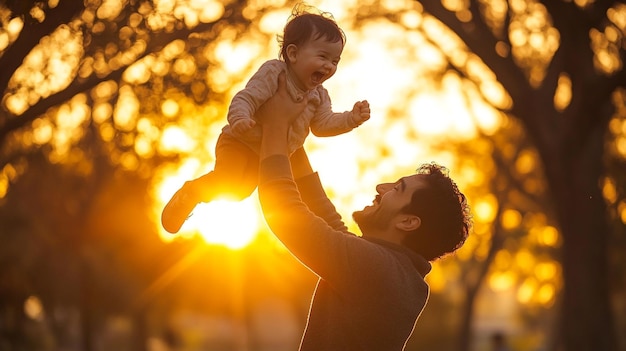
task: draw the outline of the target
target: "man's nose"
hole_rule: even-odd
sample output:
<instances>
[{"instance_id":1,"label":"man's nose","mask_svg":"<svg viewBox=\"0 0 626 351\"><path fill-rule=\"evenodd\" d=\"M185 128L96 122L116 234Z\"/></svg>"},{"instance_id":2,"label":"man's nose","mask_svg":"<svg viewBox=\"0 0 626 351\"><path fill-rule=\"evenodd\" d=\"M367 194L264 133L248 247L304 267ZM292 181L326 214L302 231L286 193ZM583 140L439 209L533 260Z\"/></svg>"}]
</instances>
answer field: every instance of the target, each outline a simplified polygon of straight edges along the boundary
<instances>
[{"instance_id":1,"label":"man's nose","mask_svg":"<svg viewBox=\"0 0 626 351\"><path fill-rule=\"evenodd\" d=\"M388 183L381 183L383 184L378 184L376 187L376 191L381 195L387 192L390 188L390 184Z\"/></svg>"}]
</instances>

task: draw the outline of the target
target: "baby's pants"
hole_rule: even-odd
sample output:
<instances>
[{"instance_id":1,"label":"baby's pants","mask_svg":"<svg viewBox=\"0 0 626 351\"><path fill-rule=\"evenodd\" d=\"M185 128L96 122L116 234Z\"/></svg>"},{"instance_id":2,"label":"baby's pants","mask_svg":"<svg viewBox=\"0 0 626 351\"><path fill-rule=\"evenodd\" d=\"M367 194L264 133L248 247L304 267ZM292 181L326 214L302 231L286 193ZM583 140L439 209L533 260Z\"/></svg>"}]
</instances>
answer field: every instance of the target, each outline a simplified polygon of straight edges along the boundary
<instances>
[{"instance_id":1,"label":"baby's pants","mask_svg":"<svg viewBox=\"0 0 626 351\"><path fill-rule=\"evenodd\" d=\"M209 202L217 198L226 198L239 201L244 199L251 195L257 186L258 182L259 155L249 147L232 136L222 133L219 137L216 146L216 157L214 170L192 181L194 188L198 189L200 202Z\"/></svg>"}]
</instances>

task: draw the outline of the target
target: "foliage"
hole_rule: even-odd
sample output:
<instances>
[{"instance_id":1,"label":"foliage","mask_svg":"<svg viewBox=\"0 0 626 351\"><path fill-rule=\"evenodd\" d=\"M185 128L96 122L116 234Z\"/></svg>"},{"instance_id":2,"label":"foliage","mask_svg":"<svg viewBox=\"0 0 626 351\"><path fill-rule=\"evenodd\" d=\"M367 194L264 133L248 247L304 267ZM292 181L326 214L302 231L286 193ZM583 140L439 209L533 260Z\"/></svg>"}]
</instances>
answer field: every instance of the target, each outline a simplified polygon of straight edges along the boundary
<instances>
[{"instance_id":1,"label":"foliage","mask_svg":"<svg viewBox=\"0 0 626 351\"><path fill-rule=\"evenodd\" d=\"M59 1L7 1L0 3L0 85L3 96L0 112L0 222L2 226L0 254L0 314L16 322L0 330L11 345L31 342L33 318L45 318L49 329L32 333L47 336L38 344L23 347L46 349L72 346L72 330L81 330L87 351L115 315L132 316L138 350L150 335L165 333L175 311L196 309L224 313L238 312L262 304L265 297L280 295L304 315L313 279L285 254L267 242L256 243L239 254L207 246L192 238L165 243L158 239L153 212L156 175L192 155L206 163L212 162L211 142L219 132L229 97L253 71L259 57L273 57L276 51L268 45L289 4L254 1ZM350 6L342 24L353 31L347 48L364 48L367 37L386 30L383 66L392 61L416 70L372 82L377 73L369 67L354 86L376 85L377 99L388 98L381 92L391 84L411 83L381 113L384 123L363 131L355 168L361 179L397 175L395 159L418 156L416 141L430 143L429 151L445 159L470 199L475 212L475 231L465 247L450 259L437 263L429 278L434 295L425 316L460 307L464 313L446 321L446 331L459 327L457 339L419 332L433 327L421 321L410 348L458 343L460 351L470 347L472 326L480 312L475 303L486 290L510 289L525 306L526 324L536 332L553 331L539 342L580 350L616 349L611 301L620 301L624 288L625 163L625 6L618 1L503 1L359 1ZM469 128L452 124L445 136L425 133L426 121L461 111L474 121ZM460 92L450 105L429 116L417 102L452 87ZM22 305L39 297L48 315L26 314ZM223 295L237 296L251 305L227 305ZM330 191L341 203L346 195L330 184ZM545 322L558 309L561 315L555 324ZM246 273L226 279L220 270ZM298 289L273 289L287 281ZM625 317L615 314L619 327ZM188 135L186 143L175 136ZM271 256L273 264L261 264ZM242 294L241 285L251 288Z\"/></svg>"}]
</instances>

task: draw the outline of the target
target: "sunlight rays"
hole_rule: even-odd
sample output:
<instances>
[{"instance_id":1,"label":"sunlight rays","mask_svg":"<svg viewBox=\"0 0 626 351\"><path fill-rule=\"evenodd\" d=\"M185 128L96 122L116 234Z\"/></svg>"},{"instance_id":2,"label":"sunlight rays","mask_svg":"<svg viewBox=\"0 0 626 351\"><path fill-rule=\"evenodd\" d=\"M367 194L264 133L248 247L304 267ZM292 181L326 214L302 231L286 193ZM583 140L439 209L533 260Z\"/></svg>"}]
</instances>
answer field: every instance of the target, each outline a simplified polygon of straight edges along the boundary
<instances>
[{"instance_id":1,"label":"sunlight rays","mask_svg":"<svg viewBox=\"0 0 626 351\"><path fill-rule=\"evenodd\" d=\"M206 243L224 246L234 250L241 249L253 241L260 227L260 210L257 204L257 197L256 192L249 197L241 201L235 201L224 198L215 200L209 203L201 203L196 206L191 215L185 222L176 236L168 233L158 224L160 236L165 241L170 241L178 236L189 237L199 234ZM156 177L162 179L156 189L158 201L153 213L156 218L160 218L161 212L164 205L179 188L188 180L196 178L201 164L196 158L189 158L175 171L171 169L164 170Z\"/></svg>"},{"instance_id":2,"label":"sunlight rays","mask_svg":"<svg viewBox=\"0 0 626 351\"><path fill-rule=\"evenodd\" d=\"M212 244L223 245L234 250L241 249L250 243L254 238L259 227L259 217L256 204L257 198L256 194L251 195L253 196L241 201L223 200L216 200L206 204L202 203L196 206L192 215L185 223L181 229L183 232L192 231L198 231L202 237L207 243Z\"/></svg>"}]
</instances>

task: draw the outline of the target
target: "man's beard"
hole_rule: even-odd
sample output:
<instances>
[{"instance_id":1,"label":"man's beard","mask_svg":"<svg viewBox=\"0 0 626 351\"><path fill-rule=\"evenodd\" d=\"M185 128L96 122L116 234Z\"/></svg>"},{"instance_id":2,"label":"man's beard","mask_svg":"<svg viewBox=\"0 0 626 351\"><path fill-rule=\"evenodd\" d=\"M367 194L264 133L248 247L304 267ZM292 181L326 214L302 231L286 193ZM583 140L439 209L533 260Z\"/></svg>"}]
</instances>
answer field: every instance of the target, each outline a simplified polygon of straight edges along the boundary
<instances>
[{"instance_id":1,"label":"man's beard","mask_svg":"<svg viewBox=\"0 0 626 351\"><path fill-rule=\"evenodd\" d=\"M377 211L369 211L361 210L359 211L355 211L352 215L353 219L360 229L362 234L367 234L368 231L377 231L385 229L388 222L379 217Z\"/></svg>"}]
</instances>

